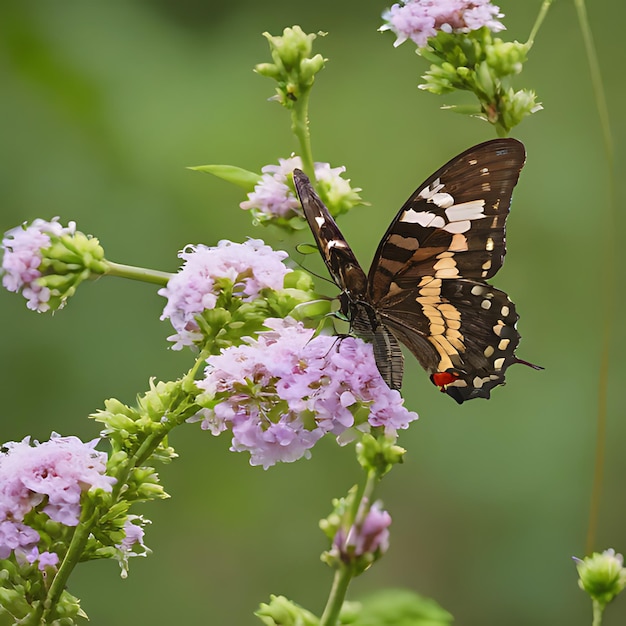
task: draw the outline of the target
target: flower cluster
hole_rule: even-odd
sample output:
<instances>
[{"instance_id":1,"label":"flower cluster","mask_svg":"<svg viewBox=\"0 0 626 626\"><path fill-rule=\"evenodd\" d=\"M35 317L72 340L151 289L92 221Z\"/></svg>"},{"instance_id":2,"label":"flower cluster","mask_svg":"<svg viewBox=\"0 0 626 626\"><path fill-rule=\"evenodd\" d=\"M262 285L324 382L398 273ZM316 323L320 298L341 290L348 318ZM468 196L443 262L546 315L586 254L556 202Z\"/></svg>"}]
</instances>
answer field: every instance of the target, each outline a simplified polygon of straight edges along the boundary
<instances>
[{"instance_id":1,"label":"flower cluster","mask_svg":"<svg viewBox=\"0 0 626 626\"><path fill-rule=\"evenodd\" d=\"M289 318L265 320L265 326L271 329L243 345L222 350L221 354L209 357L204 379L196 383L203 391L197 401L205 408L198 416L204 428L216 435L228 429L233 432L232 451L249 451L252 464L267 468L279 461L290 462L310 455L310 449L325 434L343 435L342 440L348 440L346 432L353 427L365 432L371 427L382 427L387 434L393 435L399 429L404 429L418 415L407 410L398 391L389 389L380 376L374 360L371 345L352 337L339 339L331 336L313 336L314 332Z\"/></svg>"},{"instance_id":2,"label":"flower cluster","mask_svg":"<svg viewBox=\"0 0 626 626\"><path fill-rule=\"evenodd\" d=\"M39 553L37 545L40 539L40 533L25 522L25 517L35 509L46 514L49 519L67 526L76 526L79 522L81 493L93 488L111 491L115 479L105 475L107 455L94 449L99 439L84 443L76 437L62 437L53 433L49 441L32 445L28 437L21 441L4 444L5 451L0 452L0 558L7 558L14 550L31 562L38 559L40 564L54 564L57 560L46 553Z\"/></svg>"},{"instance_id":3,"label":"flower cluster","mask_svg":"<svg viewBox=\"0 0 626 626\"><path fill-rule=\"evenodd\" d=\"M295 25L291 28L284 28L282 36L272 36L267 32L263 33L269 44L273 63L263 63L255 65L255 71L261 75L271 78L277 81L276 95L272 98L288 109L292 109L304 101L314 82L316 74L323 70L326 60L319 54L312 55L312 46L317 34L305 34L299 26Z\"/></svg>"},{"instance_id":4,"label":"flower cluster","mask_svg":"<svg viewBox=\"0 0 626 626\"><path fill-rule=\"evenodd\" d=\"M8 291L15 292L22 291L22 295L27 299L27 307L32 310L43 312L50 310L50 289L38 282L42 275L40 267L42 263L42 251L51 245L51 236L60 237L66 234L74 235L76 226L75 222L70 222L66 228L62 226L56 217L49 221L38 218L29 225L25 225L14 228L6 232L2 242L4 252L2 264L3 280L3 285Z\"/></svg>"},{"instance_id":5,"label":"flower cluster","mask_svg":"<svg viewBox=\"0 0 626 626\"><path fill-rule=\"evenodd\" d=\"M256 221L260 223L278 220L283 223L291 218L302 216L299 202L295 194L291 177L295 168L303 169L302 159L298 156L292 156L287 159L279 159L279 165L267 165L262 168L262 177L252 192L248 194L248 199L239 205L242 209L251 211ZM315 175L320 195L327 205L334 216L345 212L360 202L359 188L351 188L348 180L341 178L341 174L345 172L345 167L332 168L329 163L315 163Z\"/></svg>"},{"instance_id":6,"label":"flower cluster","mask_svg":"<svg viewBox=\"0 0 626 626\"><path fill-rule=\"evenodd\" d=\"M178 256L184 260L183 268L170 279L166 287L157 292L168 300L161 317L162 321L168 318L177 333L167 339L174 342L173 349L178 350L201 341L203 337L198 322L198 316L204 312L226 304L225 300L235 298L240 302L250 302L260 297L262 291L266 289L278 290L283 288L285 275L291 271L282 261L287 257L287 252L275 251L260 240L251 239L242 244L235 243L225 240L220 241L216 247L210 247L200 244L195 246L189 245Z\"/></svg>"},{"instance_id":7,"label":"flower cluster","mask_svg":"<svg viewBox=\"0 0 626 626\"><path fill-rule=\"evenodd\" d=\"M420 48L425 48L428 44L428 39L435 36L439 31L447 33L466 33L486 27L493 32L498 32L505 29L504 25L497 19L503 17L497 6L491 4L490 0L405 0L394 5L382 14L386 23L379 30L390 30L398 37L393 45L398 46L409 38Z\"/></svg>"}]
</instances>

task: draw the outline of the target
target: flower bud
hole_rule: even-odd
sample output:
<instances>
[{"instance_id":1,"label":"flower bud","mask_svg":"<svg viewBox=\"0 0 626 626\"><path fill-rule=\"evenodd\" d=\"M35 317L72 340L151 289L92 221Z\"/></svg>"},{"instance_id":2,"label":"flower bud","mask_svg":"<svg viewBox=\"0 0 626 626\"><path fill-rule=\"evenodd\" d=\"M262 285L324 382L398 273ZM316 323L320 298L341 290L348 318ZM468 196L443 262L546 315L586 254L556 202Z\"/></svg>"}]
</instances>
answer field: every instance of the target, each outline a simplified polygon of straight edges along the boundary
<instances>
[{"instance_id":1,"label":"flower bud","mask_svg":"<svg viewBox=\"0 0 626 626\"><path fill-rule=\"evenodd\" d=\"M291 108L310 88L313 84L315 75L323 68L326 60L318 54L311 58L313 41L318 36L314 34L305 34L299 26L295 25L291 28L285 28L282 36L273 36L266 32L263 34L269 42L273 64L262 63L255 66L255 71L260 74L275 79L278 84L275 99L287 108Z\"/></svg>"},{"instance_id":2,"label":"flower bud","mask_svg":"<svg viewBox=\"0 0 626 626\"><path fill-rule=\"evenodd\" d=\"M395 444L396 437L381 437L377 438L370 434L364 434L361 440L357 445L357 457L358 461L365 471L374 470L379 478L383 476L396 464L402 463L406 450Z\"/></svg>"},{"instance_id":3,"label":"flower bud","mask_svg":"<svg viewBox=\"0 0 626 626\"><path fill-rule=\"evenodd\" d=\"M298 605L290 601L283 596L277 596L271 595L269 604L261 604L259 610L254 613L267 626L318 626L319 622L318 618Z\"/></svg>"},{"instance_id":4,"label":"flower bud","mask_svg":"<svg viewBox=\"0 0 626 626\"><path fill-rule=\"evenodd\" d=\"M579 576L578 583L581 589L587 592L593 600L604 606L623 590L626 585L626 570L623 566L623 555L615 553L614 549L608 549L601 553L595 553L581 560L574 557Z\"/></svg>"}]
</instances>

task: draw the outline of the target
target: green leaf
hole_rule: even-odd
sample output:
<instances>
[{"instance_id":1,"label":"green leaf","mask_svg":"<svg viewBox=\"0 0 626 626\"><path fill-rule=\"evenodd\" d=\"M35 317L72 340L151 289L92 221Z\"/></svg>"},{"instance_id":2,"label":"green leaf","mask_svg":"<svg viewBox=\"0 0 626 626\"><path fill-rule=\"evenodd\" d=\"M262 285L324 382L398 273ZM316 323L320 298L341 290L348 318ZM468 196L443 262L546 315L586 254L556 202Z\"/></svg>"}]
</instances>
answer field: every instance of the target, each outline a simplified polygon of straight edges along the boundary
<instances>
[{"instance_id":1,"label":"green leaf","mask_svg":"<svg viewBox=\"0 0 626 626\"><path fill-rule=\"evenodd\" d=\"M354 626L449 626L453 621L453 616L437 604L434 600L421 596L413 591L400 589L391 589L377 592L361 600L361 611L356 620L350 623Z\"/></svg>"},{"instance_id":2,"label":"green leaf","mask_svg":"<svg viewBox=\"0 0 626 626\"><path fill-rule=\"evenodd\" d=\"M188 169L212 174L222 179L237 185L249 192L253 190L255 185L259 183L261 179L261 175L236 166L228 165L207 165L188 167Z\"/></svg>"}]
</instances>

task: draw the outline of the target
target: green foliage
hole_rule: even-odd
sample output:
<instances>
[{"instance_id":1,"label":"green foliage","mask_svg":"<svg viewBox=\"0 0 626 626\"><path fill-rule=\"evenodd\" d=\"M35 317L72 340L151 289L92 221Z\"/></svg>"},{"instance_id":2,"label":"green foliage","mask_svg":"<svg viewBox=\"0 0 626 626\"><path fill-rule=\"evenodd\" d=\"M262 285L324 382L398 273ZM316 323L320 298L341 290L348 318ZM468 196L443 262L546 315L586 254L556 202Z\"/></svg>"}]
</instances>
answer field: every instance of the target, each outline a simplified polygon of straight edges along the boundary
<instances>
[{"instance_id":1,"label":"green foliage","mask_svg":"<svg viewBox=\"0 0 626 626\"><path fill-rule=\"evenodd\" d=\"M399 589L395 590L390 589L377 592L360 601L361 609L355 620L350 623L356 626L447 626L453 622L453 617L432 599L426 598L412 591Z\"/></svg>"}]
</instances>

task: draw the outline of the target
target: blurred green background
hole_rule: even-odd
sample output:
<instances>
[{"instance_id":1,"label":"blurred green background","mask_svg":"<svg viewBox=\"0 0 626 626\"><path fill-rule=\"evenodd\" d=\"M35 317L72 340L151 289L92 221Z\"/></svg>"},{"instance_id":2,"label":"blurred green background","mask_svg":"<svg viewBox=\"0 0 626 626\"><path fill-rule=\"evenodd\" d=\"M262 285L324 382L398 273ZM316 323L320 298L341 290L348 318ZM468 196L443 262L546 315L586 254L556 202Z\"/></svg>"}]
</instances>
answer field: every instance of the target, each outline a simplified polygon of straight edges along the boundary
<instances>
[{"instance_id":1,"label":"blurred green background","mask_svg":"<svg viewBox=\"0 0 626 626\"><path fill-rule=\"evenodd\" d=\"M99 237L111 260L172 271L178 267L176 252L187 243L258 237L292 252L307 234L283 242L275 231L255 229L239 206L241 193L223 181L184 169L189 165L230 162L255 171L296 149L285 111L268 101L274 85L250 70L269 57L263 30L279 35L284 27L298 23L308 32L328 31L315 48L331 60L316 82L311 105L314 158L343 165L372 206L358 208L341 221L343 231L365 266L395 211L421 181L453 155L494 135L485 123L438 110L439 105L464 99L438 98L416 89L425 66L408 43L394 50L392 35L376 33L385 4L352 0L203 2L199 0L102 2L5 0L0 8L1 230L38 216L77 221L80 229ZM406 374L406 404L422 416L399 440L408 450L407 461L386 478L379 493L394 518L389 555L352 584L350 598L381 587L403 586L434 597L465 626L590 624L590 603L577 587L572 555L584 555L594 455L601 336L607 322L603 307L606 236L611 227L623 232L623 218L609 228L609 178L585 55L572 1L553 5L517 86L535 88L545 110L526 120L515 134L527 145L528 156L509 218L507 263L494 282L517 302L523 339L518 355L546 367L544 373L516 366L490 400L457 405L435 389L413 359ZM159 470L171 498L143 510L153 522L146 537L155 554L132 562L130 578L121 581L115 562L80 565L70 584L94 625L256 624L251 612L272 593L283 594L319 613L330 588L331 573L317 558L326 545L316 523L360 476L351 448L339 449L331 438L316 447L311 460L264 470L248 466L248 457L228 452L229 442L189 425L171 437L181 459ZM170 352L165 339L171 328L158 320L163 303L153 286L106 278L84 286L64 310L52 317L28 312L21 297L1 291L2 442L32 435L47 440L51 431L93 438L99 426L85 417L112 395L130 403L151 377L172 379L191 364L191 355ZM596 547L626 550L624 479L626 427L619 388L626 373L620 357L624 349L622 254L619 250L619 283L612 286L617 312L612 338L605 479ZM611 108L618 177L624 172L624 116L618 117L626 92L621 70L626 59L623 35L626 5L615 0L589 6ZM508 37L525 41L541 2L501 0ZM608 609L605 625L626 623L626 598ZM308 265L323 271L316 257L307 257Z\"/></svg>"}]
</instances>

